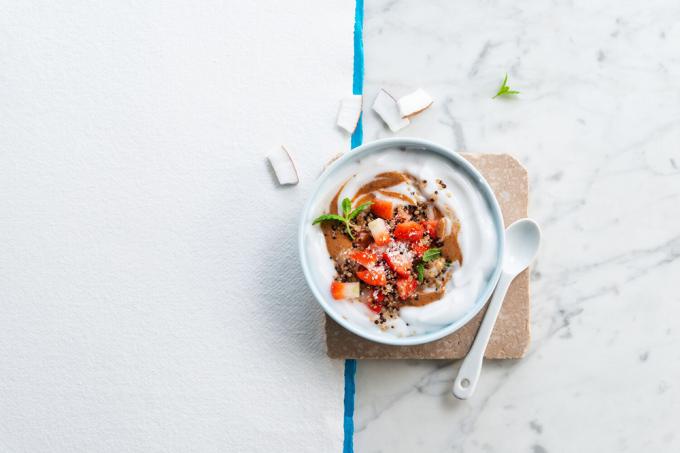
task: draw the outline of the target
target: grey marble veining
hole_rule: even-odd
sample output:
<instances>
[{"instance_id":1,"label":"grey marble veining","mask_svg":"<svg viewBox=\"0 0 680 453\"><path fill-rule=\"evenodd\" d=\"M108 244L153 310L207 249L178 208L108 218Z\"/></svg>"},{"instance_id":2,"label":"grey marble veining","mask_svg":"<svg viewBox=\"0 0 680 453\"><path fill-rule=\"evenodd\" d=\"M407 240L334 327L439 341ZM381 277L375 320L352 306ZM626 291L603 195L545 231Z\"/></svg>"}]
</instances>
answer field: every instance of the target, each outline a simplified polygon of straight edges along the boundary
<instances>
[{"instance_id":1,"label":"grey marble veining","mask_svg":"<svg viewBox=\"0 0 680 453\"><path fill-rule=\"evenodd\" d=\"M435 97L435 104L397 135L422 137L467 152L509 152L521 160L530 173L530 213L544 228L545 240L532 274L532 343L526 359L485 363L481 382L473 399L461 403L449 395L456 365L449 362L360 362L358 368L355 448L359 453L428 451L475 452L525 452L680 451L680 435L676 428L680 415L680 82L680 3L673 1L625 2L615 1L489 2L383 0L365 2L366 102L369 106L381 86L398 96L422 86ZM371 111L365 115L365 141L392 135ZM511 88L522 91L516 99L491 99L507 71Z\"/></svg>"}]
</instances>

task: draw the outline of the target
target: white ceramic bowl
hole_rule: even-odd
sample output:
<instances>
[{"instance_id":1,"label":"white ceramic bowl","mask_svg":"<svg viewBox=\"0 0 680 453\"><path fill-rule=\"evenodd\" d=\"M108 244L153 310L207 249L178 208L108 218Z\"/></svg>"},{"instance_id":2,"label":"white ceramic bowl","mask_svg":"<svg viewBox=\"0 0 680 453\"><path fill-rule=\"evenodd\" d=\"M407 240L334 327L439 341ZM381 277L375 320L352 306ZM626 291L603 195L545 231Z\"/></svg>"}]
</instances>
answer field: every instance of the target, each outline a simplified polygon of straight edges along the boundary
<instances>
[{"instance_id":1,"label":"white ceramic bowl","mask_svg":"<svg viewBox=\"0 0 680 453\"><path fill-rule=\"evenodd\" d=\"M338 323L350 331L368 340L391 345L415 345L431 342L453 333L463 326L481 310L492 293L500 276L504 246L504 229L501 211L491 187L477 170L457 153L436 144L423 140L412 138L390 138L367 143L346 153L329 165L316 182L309 199L305 205L300 220L298 235L300 259L304 275L313 294L326 313ZM331 299L327 293L319 288L317 279L312 278L310 270L311 260L306 245L305 232L319 212L311 212L319 197L326 196L321 189L327 179L348 163L376 153L380 153L392 149L401 149L416 150L420 153L433 153L446 158L458 171L466 174L487 203L493 220L497 241L496 261L493 270L474 304L455 321L435 331L406 337L398 337L380 334L353 323L340 315L334 307L338 302Z\"/></svg>"}]
</instances>

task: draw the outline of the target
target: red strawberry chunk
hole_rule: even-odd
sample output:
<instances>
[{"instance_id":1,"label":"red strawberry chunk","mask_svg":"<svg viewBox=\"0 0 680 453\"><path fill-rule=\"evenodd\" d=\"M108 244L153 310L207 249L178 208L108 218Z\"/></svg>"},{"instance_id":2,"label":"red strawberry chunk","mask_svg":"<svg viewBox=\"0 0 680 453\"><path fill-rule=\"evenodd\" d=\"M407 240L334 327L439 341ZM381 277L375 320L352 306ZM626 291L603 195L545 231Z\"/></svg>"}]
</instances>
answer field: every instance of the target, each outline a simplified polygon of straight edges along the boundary
<instances>
[{"instance_id":1,"label":"red strawberry chunk","mask_svg":"<svg viewBox=\"0 0 680 453\"><path fill-rule=\"evenodd\" d=\"M368 308L375 313L380 313L382 310L382 304L384 300L385 296L383 292L378 289L371 290L370 296L371 298L367 304Z\"/></svg>"},{"instance_id":2,"label":"red strawberry chunk","mask_svg":"<svg viewBox=\"0 0 680 453\"><path fill-rule=\"evenodd\" d=\"M423 240L413 243L412 242L411 249L417 258L421 258L425 252L426 251L430 248L429 242L424 239L421 239Z\"/></svg>"},{"instance_id":3,"label":"red strawberry chunk","mask_svg":"<svg viewBox=\"0 0 680 453\"><path fill-rule=\"evenodd\" d=\"M371 207L371 211L379 217L388 220L393 218L393 207L391 202L383 200L375 199Z\"/></svg>"},{"instance_id":4,"label":"red strawberry chunk","mask_svg":"<svg viewBox=\"0 0 680 453\"><path fill-rule=\"evenodd\" d=\"M331 285L331 293L333 298L337 300L352 298L358 298L360 294L360 286L358 282L345 283L337 281L333 281Z\"/></svg>"},{"instance_id":5,"label":"red strawberry chunk","mask_svg":"<svg viewBox=\"0 0 680 453\"><path fill-rule=\"evenodd\" d=\"M400 253L396 251L389 251L385 253L384 252L383 257L390 268L394 271L400 276L404 277L409 276L412 268L412 262L411 257L406 254Z\"/></svg>"},{"instance_id":6,"label":"red strawberry chunk","mask_svg":"<svg viewBox=\"0 0 680 453\"><path fill-rule=\"evenodd\" d=\"M406 241L415 242L420 240L423 236L425 230L423 226L416 222L412 221L409 221L398 224L395 228L393 234L396 239Z\"/></svg>"},{"instance_id":7,"label":"red strawberry chunk","mask_svg":"<svg viewBox=\"0 0 680 453\"><path fill-rule=\"evenodd\" d=\"M373 268L369 269L363 269L356 272L356 276L361 280L370 285L375 286L385 286L387 282L386 275L384 270L380 268Z\"/></svg>"},{"instance_id":8,"label":"red strawberry chunk","mask_svg":"<svg viewBox=\"0 0 680 453\"><path fill-rule=\"evenodd\" d=\"M368 267L373 265L377 262L378 256L373 253L369 251L357 250L352 250L349 255L350 258L363 266Z\"/></svg>"},{"instance_id":9,"label":"red strawberry chunk","mask_svg":"<svg viewBox=\"0 0 680 453\"><path fill-rule=\"evenodd\" d=\"M381 312L382 310L382 306L378 304L372 304L368 305L369 309L376 314Z\"/></svg>"},{"instance_id":10,"label":"red strawberry chunk","mask_svg":"<svg viewBox=\"0 0 680 453\"><path fill-rule=\"evenodd\" d=\"M437 236L437 232L438 220L427 220L422 222L422 224L425 229L425 230L431 238L436 238Z\"/></svg>"},{"instance_id":11,"label":"red strawberry chunk","mask_svg":"<svg viewBox=\"0 0 680 453\"><path fill-rule=\"evenodd\" d=\"M417 280L410 276L406 278L399 278L396 283L397 291L398 295L400 299L405 300L409 299L415 292L418 284Z\"/></svg>"}]
</instances>

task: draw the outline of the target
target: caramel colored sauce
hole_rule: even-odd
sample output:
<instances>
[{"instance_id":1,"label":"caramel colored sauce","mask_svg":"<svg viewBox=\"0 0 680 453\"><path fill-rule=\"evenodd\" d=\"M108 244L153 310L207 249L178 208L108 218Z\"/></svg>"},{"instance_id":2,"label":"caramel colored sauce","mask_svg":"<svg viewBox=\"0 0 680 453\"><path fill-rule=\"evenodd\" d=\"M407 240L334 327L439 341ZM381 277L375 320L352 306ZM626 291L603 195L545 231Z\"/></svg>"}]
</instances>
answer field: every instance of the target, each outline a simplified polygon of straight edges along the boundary
<instances>
[{"instance_id":1,"label":"caramel colored sauce","mask_svg":"<svg viewBox=\"0 0 680 453\"><path fill-rule=\"evenodd\" d=\"M453 262L458 261L461 266L463 263L463 258L459 243L457 239L460 227L459 223L453 223L452 228L451 234L444 239L442 249L442 254L448 261Z\"/></svg>"},{"instance_id":2,"label":"caramel colored sauce","mask_svg":"<svg viewBox=\"0 0 680 453\"><path fill-rule=\"evenodd\" d=\"M321 225L329 255L333 260L337 260L341 253L346 250L352 248L352 241L342 230L343 226L339 228L336 224L336 231L333 231L333 223L329 222L322 222ZM338 215L338 205L339 197L349 180L343 183L334 196L329 205L329 213Z\"/></svg>"},{"instance_id":3,"label":"caramel colored sauce","mask_svg":"<svg viewBox=\"0 0 680 453\"><path fill-rule=\"evenodd\" d=\"M402 200L409 204L415 205L416 203L413 199L401 193L381 189L377 191L383 195L394 198L397 198Z\"/></svg>"},{"instance_id":4,"label":"caramel colored sauce","mask_svg":"<svg viewBox=\"0 0 680 453\"><path fill-rule=\"evenodd\" d=\"M343 251L347 250L352 248L352 240L341 230L345 227L337 227L337 231L333 231L333 224L330 222L322 222L321 226L324 236L329 255L333 260L337 260Z\"/></svg>"},{"instance_id":5,"label":"caramel colored sauce","mask_svg":"<svg viewBox=\"0 0 680 453\"><path fill-rule=\"evenodd\" d=\"M452 276L452 272L448 272L444 281L442 288L435 291L426 292L422 290L417 292L413 297L404 302L405 304L411 306L423 306L433 302L440 299L444 296L445 292L445 285L448 283Z\"/></svg>"},{"instance_id":6,"label":"caramel colored sauce","mask_svg":"<svg viewBox=\"0 0 680 453\"><path fill-rule=\"evenodd\" d=\"M386 189L395 186L404 182L409 182L409 177L403 173L397 172L387 172L376 175L376 178L368 183L362 186L353 197L352 200L356 200L359 196L378 191L381 189Z\"/></svg>"},{"instance_id":7,"label":"caramel colored sauce","mask_svg":"<svg viewBox=\"0 0 680 453\"><path fill-rule=\"evenodd\" d=\"M367 194L362 196L357 200L353 203L357 206L358 206L365 203L373 201L375 198L375 196L371 193L372 194Z\"/></svg>"},{"instance_id":8,"label":"caramel colored sauce","mask_svg":"<svg viewBox=\"0 0 680 453\"><path fill-rule=\"evenodd\" d=\"M337 215L338 213L338 207L337 209L339 197L346 184L350 181L348 180L343 183L334 196L330 203L329 209L329 213Z\"/></svg>"},{"instance_id":9,"label":"caramel colored sauce","mask_svg":"<svg viewBox=\"0 0 680 453\"><path fill-rule=\"evenodd\" d=\"M445 292L444 288L433 292L426 292L420 291L416 294L418 298L413 297L406 301L405 300L405 305L412 306L423 306L433 302L440 299L444 296Z\"/></svg>"}]
</instances>

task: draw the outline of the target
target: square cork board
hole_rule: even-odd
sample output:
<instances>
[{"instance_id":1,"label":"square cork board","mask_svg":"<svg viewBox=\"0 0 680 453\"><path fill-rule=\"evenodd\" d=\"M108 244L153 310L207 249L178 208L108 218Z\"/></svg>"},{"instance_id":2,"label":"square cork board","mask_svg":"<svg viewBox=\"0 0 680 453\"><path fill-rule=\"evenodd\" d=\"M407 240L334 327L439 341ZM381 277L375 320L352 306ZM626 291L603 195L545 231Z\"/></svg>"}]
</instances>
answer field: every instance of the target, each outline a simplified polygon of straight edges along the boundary
<instances>
[{"instance_id":1,"label":"square cork board","mask_svg":"<svg viewBox=\"0 0 680 453\"><path fill-rule=\"evenodd\" d=\"M464 357L468 352L486 310L486 306L471 321L456 332L439 340L427 344L414 346L393 346L376 343L362 338L348 331L327 316L325 322L327 353L329 357L343 359L455 359ZM485 357L495 359L520 358L524 356L530 341L530 309L529 270L524 270L512 283L507 294L485 353ZM528 179L526 169L512 156L505 154L462 154L466 159L484 176L491 186L499 202L506 226L521 218L527 217L528 201Z\"/></svg>"}]
</instances>

